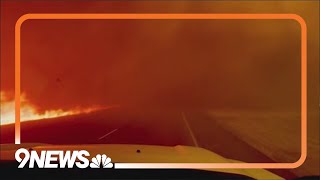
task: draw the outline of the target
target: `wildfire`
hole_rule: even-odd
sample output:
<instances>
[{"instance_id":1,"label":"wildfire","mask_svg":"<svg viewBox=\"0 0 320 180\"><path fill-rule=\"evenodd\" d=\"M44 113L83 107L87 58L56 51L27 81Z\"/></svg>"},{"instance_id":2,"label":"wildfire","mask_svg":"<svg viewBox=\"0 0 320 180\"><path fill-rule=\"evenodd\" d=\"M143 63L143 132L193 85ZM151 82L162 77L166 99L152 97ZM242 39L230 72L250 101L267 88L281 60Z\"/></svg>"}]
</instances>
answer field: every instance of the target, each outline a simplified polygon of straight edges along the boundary
<instances>
[{"instance_id":1,"label":"wildfire","mask_svg":"<svg viewBox=\"0 0 320 180\"><path fill-rule=\"evenodd\" d=\"M61 109L49 110L48 110L43 113L39 114L36 110L35 106L27 100L25 94L21 94L20 99L21 104L20 111L20 116L21 121L25 121L42 119L58 117L60 116L73 115L83 113L87 113L98 110L103 108L96 106L88 108L78 108L71 110L65 111ZM3 92L1 92L1 108L0 125L14 123L15 117L15 103L13 98L8 98L8 96Z\"/></svg>"}]
</instances>

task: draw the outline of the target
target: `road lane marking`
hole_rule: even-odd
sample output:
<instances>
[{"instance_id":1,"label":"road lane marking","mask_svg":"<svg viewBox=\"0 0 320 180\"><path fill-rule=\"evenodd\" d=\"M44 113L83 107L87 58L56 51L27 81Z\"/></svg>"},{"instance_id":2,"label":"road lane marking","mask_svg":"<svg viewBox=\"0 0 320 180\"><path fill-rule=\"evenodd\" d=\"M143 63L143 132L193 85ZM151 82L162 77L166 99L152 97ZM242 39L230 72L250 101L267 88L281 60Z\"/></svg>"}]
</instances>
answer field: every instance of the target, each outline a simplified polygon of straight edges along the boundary
<instances>
[{"instance_id":1,"label":"road lane marking","mask_svg":"<svg viewBox=\"0 0 320 180\"><path fill-rule=\"evenodd\" d=\"M118 129L119 128L115 129L104 135L97 139L100 140L104 138L118 130Z\"/></svg>"},{"instance_id":2,"label":"road lane marking","mask_svg":"<svg viewBox=\"0 0 320 180\"><path fill-rule=\"evenodd\" d=\"M191 137L193 142L196 147L199 147L199 145L197 141L191 128L186 118L186 116L184 112L180 113L182 114L182 118L184 121L186 125Z\"/></svg>"}]
</instances>

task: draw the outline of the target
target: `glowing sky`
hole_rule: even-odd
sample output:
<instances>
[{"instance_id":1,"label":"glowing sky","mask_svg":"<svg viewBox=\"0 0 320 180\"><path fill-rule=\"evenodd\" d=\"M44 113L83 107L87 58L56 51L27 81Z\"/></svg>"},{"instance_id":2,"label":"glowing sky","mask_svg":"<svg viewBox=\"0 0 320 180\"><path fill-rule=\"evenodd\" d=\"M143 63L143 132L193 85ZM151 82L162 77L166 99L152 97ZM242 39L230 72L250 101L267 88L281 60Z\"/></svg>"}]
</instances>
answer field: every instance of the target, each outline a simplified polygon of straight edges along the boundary
<instances>
[{"instance_id":1,"label":"glowing sky","mask_svg":"<svg viewBox=\"0 0 320 180\"><path fill-rule=\"evenodd\" d=\"M53 110L69 111L77 107L87 108L96 105L106 106L116 104L127 106L156 106L175 108L266 108L299 110L300 78L300 37L298 24L293 21L278 21L266 20L262 21L216 20L187 21L169 20L63 20L35 20L26 22L22 29L21 87L25 97L36 112L43 113ZM315 17L310 10L314 8L311 3L300 9L299 3L271 2L266 5L253 2L251 7L245 4L231 3L227 6L220 2L199 4L192 2L175 2L171 4L163 2L147 3L143 2L133 3L114 2L74 3L63 4L59 2L15 3L2 1L2 16L1 59L1 89L12 101L14 85L14 24L19 16L26 13L55 12L105 13L109 12L163 12L163 8L168 12L209 12L213 13L230 12L287 12L298 11L314 27ZM314 50L318 47L310 37L309 49ZM315 55L311 55L309 62L315 64Z\"/></svg>"}]
</instances>

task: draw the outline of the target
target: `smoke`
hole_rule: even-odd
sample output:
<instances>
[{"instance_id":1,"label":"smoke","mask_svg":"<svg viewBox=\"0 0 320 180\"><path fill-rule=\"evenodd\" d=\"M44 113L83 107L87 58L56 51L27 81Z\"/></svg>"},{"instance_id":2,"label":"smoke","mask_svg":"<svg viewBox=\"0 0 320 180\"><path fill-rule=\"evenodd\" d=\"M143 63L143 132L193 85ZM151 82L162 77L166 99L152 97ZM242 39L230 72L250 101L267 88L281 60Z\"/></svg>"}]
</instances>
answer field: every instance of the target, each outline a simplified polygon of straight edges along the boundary
<instances>
[{"instance_id":1,"label":"smoke","mask_svg":"<svg viewBox=\"0 0 320 180\"><path fill-rule=\"evenodd\" d=\"M299 105L299 50L300 46L298 26L295 22L255 21L214 21L204 20L200 21L150 20L116 20L94 21L58 20L54 21L30 21L23 26L22 33L22 89L39 107L40 111L50 108L71 108L79 105L88 106L92 104L108 105L113 104L140 106L158 106L182 108L221 107L265 107L277 105L288 105L292 102ZM292 92L287 92L287 86L292 87ZM295 52L288 55L289 51Z\"/></svg>"},{"instance_id":2,"label":"smoke","mask_svg":"<svg viewBox=\"0 0 320 180\"><path fill-rule=\"evenodd\" d=\"M30 20L23 25L22 30L21 87L26 96L35 106L40 113L50 109L71 109L75 107L89 107L93 105L106 106L110 105L177 108L278 108L299 109L300 101L300 32L298 23L291 21L267 20ZM179 3L169 7L176 10L185 11L193 8L184 3ZM141 4L136 4L129 7L137 10ZM90 5L87 11L98 7Z\"/></svg>"}]
</instances>

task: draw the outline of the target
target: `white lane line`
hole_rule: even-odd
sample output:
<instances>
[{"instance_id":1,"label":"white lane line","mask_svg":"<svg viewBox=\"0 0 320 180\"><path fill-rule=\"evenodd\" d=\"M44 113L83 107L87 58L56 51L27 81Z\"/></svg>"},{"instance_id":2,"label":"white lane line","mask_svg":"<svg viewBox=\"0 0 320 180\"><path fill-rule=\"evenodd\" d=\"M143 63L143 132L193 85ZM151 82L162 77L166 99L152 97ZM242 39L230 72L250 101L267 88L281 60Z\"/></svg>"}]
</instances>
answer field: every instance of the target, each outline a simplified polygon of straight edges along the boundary
<instances>
[{"instance_id":1,"label":"white lane line","mask_svg":"<svg viewBox=\"0 0 320 180\"><path fill-rule=\"evenodd\" d=\"M104 138L118 130L118 129L119 128L115 129L104 135L97 139L100 140Z\"/></svg>"},{"instance_id":2,"label":"white lane line","mask_svg":"<svg viewBox=\"0 0 320 180\"><path fill-rule=\"evenodd\" d=\"M198 147L199 147L199 145L197 141L191 128L186 118L186 116L184 112L182 112L182 117L186 125L192 139L195 146Z\"/></svg>"}]
</instances>

